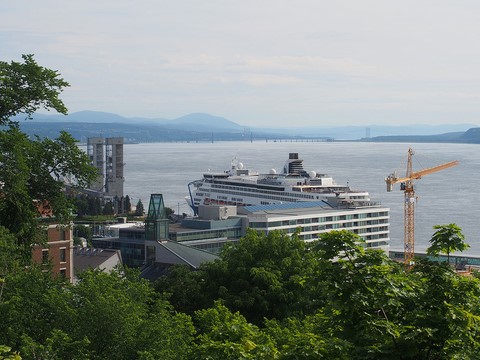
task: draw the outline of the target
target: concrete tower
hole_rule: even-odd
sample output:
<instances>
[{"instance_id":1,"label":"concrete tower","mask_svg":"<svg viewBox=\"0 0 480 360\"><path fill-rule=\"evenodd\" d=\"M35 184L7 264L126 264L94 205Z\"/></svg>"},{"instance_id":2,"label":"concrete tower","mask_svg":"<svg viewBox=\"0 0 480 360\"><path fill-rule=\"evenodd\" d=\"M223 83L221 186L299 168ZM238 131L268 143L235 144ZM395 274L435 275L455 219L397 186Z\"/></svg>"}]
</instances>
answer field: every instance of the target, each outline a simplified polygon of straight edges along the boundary
<instances>
[{"instance_id":1,"label":"concrete tower","mask_svg":"<svg viewBox=\"0 0 480 360\"><path fill-rule=\"evenodd\" d=\"M124 196L124 172L123 149L123 137L117 137L113 138L106 138L106 188L105 193L109 196L120 198Z\"/></svg>"},{"instance_id":2,"label":"concrete tower","mask_svg":"<svg viewBox=\"0 0 480 360\"><path fill-rule=\"evenodd\" d=\"M93 137L87 139L87 153L93 166L97 169L98 175L97 179L91 184L90 189L101 192L106 196L112 198L116 196L120 198L124 196L124 171L123 148L123 137L107 138L97 137Z\"/></svg>"},{"instance_id":3,"label":"concrete tower","mask_svg":"<svg viewBox=\"0 0 480 360\"><path fill-rule=\"evenodd\" d=\"M91 163L97 170L98 175L96 180L91 184L90 188L97 191L104 192L105 190L105 150L104 146L105 142L105 139L101 137L92 137L87 139L87 153L90 159Z\"/></svg>"}]
</instances>

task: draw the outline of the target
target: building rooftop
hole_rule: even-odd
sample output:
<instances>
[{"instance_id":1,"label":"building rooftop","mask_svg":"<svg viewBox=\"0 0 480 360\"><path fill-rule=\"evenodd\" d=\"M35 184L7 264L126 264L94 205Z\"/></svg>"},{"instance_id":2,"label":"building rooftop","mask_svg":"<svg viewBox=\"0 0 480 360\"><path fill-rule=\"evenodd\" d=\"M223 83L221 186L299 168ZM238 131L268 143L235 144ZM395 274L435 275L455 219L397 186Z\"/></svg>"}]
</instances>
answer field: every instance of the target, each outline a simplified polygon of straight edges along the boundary
<instances>
[{"instance_id":1,"label":"building rooftop","mask_svg":"<svg viewBox=\"0 0 480 360\"><path fill-rule=\"evenodd\" d=\"M203 263L215 261L219 257L211 253L191 247L183 245L179 243L171 241L157 241L155 244L157 251L156 261L151 265L143 269L141 273L141 277L150 280L155 280L167 273L169 267L173 265L186 265L195 270Z\"/></svg>"},{"instance_id":2,"label":"building rooftop","mask_svg":"<svg viewBox=\"0 0 480 360\"><path fill-rule=\"evenodd\" d=\"M182 244L178 242L170 241L162 241L158 242L159 246L163 248L175 256L183 263L190 266L195 269L199 267L202 263L214 261L214 260L218 259L218 256L206 251L205 251Z\"/></svg>"},{"instance_id":3,"label":"building rooftop","mask_svg":"<svg viewBox=\"0 0 480 360\"><path fill-rule=\"evenodd\" d=\"M261 205L257 205L241 207L238 208L238 213L242 215L249 215L258 214L280 216L296 216L313 214L324 213L328 213L349 212L353 211L357 212L362 211L371 211L374 209L388 209L385 207L379 206L375 206L351 208L334 208L322 201L317 202L288 202L279 204Z\"/></svg>"},{"instance_id":4,"label":"building rooftop","mask_svg":"<svg viewBox=\"0 0 480 360\"><path fill-rule=\"evenodd\" d=\"M121 257L120 250L108 249L86 248L81 248L75 247L73 253L73 261L75 273L79 273L86 270L91 269L103 269L105 268L104 264L108 263L108 262L118 256L118 261L121 262Z\"/></svg>"},{"instance_id":5,"label":"building rooftop","mask_svg":"<svg viewBox=\"0 0 480 360\"><path fill-rule=\"evenodd\" d=\"M289 202L273 204L265 205L253 205L242 207L240 207L237 211L244 213L264 212L271 211L276 211L297 209L309 209L314 208L317 210L321 209L328 210L333 208L329 204L324 201L313 201L311 202Z\"/></svg>"}]
</instances>

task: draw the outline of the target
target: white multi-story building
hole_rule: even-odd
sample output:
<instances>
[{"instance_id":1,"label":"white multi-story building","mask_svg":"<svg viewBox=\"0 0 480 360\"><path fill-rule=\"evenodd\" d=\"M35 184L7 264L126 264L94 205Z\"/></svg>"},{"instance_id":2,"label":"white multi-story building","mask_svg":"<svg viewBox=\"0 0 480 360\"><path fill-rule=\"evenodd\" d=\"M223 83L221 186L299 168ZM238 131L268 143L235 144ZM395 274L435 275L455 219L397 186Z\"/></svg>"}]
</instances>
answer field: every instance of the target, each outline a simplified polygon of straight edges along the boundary
<instances>
[{"instance_id":1,"label":"white multi-story building","mask_svg":"<svg viewBox=\"0 0 480 360\"><path fill-rule=\"evenodd\" d=\"M357 234L365 240L367 247L389 250L389 208L378 206L373 206L354 208L331 208L323 202L298 202L278 204L238 207L238 214L245 215L247 219L246 226L261 232L267 233L274 230L281 230L291 234L300 229L299 237L306 241L312 241L318 239L319 235L334 230L347 230Z\"/></svg>"}]
</instances>

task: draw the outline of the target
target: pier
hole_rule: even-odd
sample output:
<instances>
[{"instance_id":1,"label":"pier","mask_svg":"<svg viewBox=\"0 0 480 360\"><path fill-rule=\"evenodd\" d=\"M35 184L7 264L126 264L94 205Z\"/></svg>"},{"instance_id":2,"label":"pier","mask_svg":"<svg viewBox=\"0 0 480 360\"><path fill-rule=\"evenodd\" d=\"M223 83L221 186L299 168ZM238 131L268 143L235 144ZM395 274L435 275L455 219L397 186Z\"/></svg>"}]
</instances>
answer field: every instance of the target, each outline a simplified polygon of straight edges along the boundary
<instances>
[{"instance_id":1,"label":"pier","mask_svg":"<svg viewBox=\"0 0 480 360\"><path fill-rule=\"evenodd\" d=\"M462 270L459 268L473 267L480 268L480 255L464 255L466 254L458 255L453 255L451 253L449 257L450 261L450 265L454 266L458 270ZM421 258L427 258L432 261L443 262L449 261L447 255L431 256L428 255L424 252L415 252L414 257ZM389 257L393 260L404 262L404 250L389 250Z\"/></svg>"}]
</instances>

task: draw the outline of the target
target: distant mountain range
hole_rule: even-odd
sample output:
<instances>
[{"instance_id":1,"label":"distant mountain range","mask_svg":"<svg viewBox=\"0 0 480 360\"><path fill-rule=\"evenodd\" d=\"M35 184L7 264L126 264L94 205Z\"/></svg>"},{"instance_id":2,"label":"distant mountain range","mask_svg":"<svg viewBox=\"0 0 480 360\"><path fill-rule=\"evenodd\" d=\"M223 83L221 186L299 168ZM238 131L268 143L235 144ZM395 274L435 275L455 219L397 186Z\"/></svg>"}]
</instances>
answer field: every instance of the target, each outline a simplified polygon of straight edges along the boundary
<instances>
[{"instance_id":1,"label":"distant mountain range","mask_svg":"<svg viewBox=\"0 0 480 360\"><path fill-rule=\"evenodd\" d=\"M224 118L203 113L193 113L174 119L133 117L128 118L112 113L92 111L80 111L68 115L52 114L35 114L33 120L24 120L24 117L18 116L14 120L18 121L22 130L30 135L37 135L41 137L56 137L61 130L66 130L83 143L89 137L124 137L127 142L199 141L272 140L285 139L348 140L367 141L444 142L457 142L480 143L480 128L470 124L445 125L379 126L381 125L332 127L321 126L295 127L288 128L280 127L255 127L243 126Z\"/></svg>"}]
</instances>

